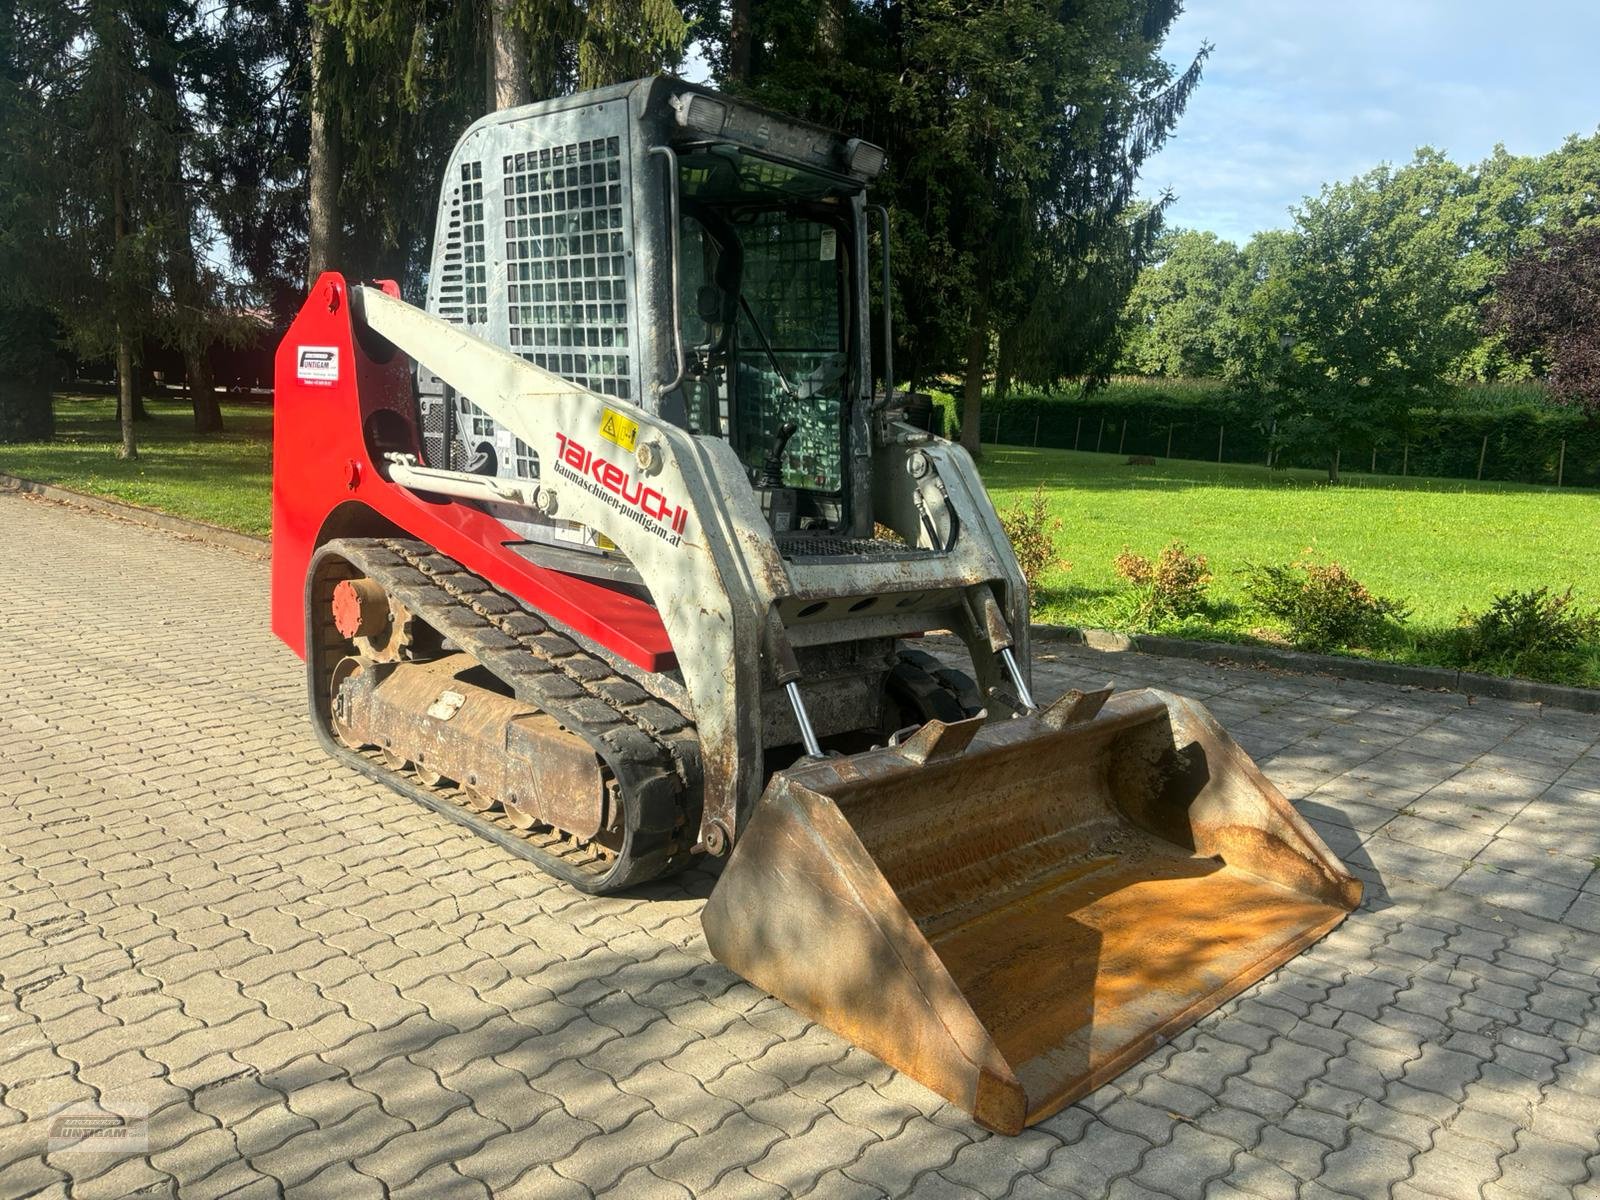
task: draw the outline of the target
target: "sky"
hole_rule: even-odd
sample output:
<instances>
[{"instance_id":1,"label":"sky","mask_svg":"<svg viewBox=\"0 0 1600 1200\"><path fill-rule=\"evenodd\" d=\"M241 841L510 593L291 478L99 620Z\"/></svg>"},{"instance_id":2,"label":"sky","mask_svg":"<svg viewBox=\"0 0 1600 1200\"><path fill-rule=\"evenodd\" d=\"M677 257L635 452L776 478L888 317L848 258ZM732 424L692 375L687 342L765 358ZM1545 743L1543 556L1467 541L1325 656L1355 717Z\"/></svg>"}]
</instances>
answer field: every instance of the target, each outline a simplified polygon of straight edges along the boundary
<instances>
[{"instance_id":1,"label":"sky","mask_svg":"<svg viewBox=\"0 0 1600 1200\"><path fill-rule=\"evenodd\" d=\"M1189 0L1165 42L1166 57L1183 67L1205 41L1214 47L1200 83L1168 144L1144 165L1141 193L1152 198L1168 188L1178 197L1168 212L1168 227L1204 228L1241 244L1258 230L1288 226L1290 207L1328 182L1350 178L1386 161L1404 163L1418 146L1431 145L1463 164L1480 161L1501 142L1514 154L1540 154L1555 148L1571 133L1593 134L1600 125L1600 0Z\"/></svg>"}]
</instances>

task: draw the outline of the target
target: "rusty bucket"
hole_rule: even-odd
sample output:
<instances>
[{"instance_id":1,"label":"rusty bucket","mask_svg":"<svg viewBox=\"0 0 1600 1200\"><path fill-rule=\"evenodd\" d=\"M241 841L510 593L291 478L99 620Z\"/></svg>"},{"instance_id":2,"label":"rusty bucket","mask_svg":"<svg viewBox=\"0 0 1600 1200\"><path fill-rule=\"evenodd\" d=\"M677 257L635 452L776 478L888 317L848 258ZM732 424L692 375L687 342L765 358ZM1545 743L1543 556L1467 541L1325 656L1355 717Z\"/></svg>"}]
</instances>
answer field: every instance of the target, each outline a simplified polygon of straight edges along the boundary
<instances>
[{"instance_id":1,"label":"rusty bucket","mask_svg":"<svg viewBox=\"0 0 1600 1200\"><path fill-rule=\"evenodd\" d=\"M702 915L710 949L730 969L962 1107L989 1129L1014 1134L1085 1094L1321 937L1359 903L1361 887L1203 707L1147 689L1118 696L1070 694L1041 715L1000 722L929 723L903 744L844 758L806 761L772 778Z\"/></svg>"}]
</instances>

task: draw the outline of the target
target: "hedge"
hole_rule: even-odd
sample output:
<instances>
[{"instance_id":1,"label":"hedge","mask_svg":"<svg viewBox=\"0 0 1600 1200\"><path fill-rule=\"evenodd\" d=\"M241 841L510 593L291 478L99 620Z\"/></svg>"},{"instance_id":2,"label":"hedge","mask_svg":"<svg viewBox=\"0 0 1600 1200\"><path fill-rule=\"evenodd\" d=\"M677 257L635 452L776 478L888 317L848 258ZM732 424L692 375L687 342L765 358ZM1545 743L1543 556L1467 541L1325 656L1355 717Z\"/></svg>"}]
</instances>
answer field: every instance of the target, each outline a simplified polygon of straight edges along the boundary
<instances>
[{"instance_id":1,"label":"hedge","mask_svg":"<svg viewBox=\"0 0 1600 1200\"><path fill-rule=\"evenodd\" d=\"M1175 387L1118 382L1089 397L1014 393L1001 400L985 397L980 438L986 444L1020 445L1235 463L1267 463L1271 435L1259 397L1217 386L1181 384ZM1479 402L1474 389L1465 389L1455 406L1413 410L1410 435L1394 435L1376 443L1355 437L1341 447L1341 471L1475 479L1481 454L1484 480L1554 485L1559 473L1565 486L1600 488L1600 422L1577 412L1498 391ZM1328 463L1322 450L1284 448L1275 455L1274 465L1323 469ZM951 437L959 430L959 403L950 393L930 393Z\"/></svg>"}]
</instances>

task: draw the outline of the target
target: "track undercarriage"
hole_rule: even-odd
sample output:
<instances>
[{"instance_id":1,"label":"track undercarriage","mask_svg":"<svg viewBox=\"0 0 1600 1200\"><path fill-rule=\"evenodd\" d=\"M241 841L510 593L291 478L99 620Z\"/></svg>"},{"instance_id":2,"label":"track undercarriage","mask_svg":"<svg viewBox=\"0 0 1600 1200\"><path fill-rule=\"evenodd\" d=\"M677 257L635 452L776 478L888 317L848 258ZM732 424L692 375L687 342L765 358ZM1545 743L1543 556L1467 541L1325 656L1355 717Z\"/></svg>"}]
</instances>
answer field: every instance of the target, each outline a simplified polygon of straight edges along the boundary
<instances>
[{"instance_id":1,"label":"track undercarriage","mask_svg":"<svg viewBox=\"0 0 1600 1200\"><path fill-rule=\"evenodd\" d=\"M320 738L332 753L364 772L491 839L586 892L612 892L667 874L688 864L698 828L699 746L692 727L674 707L625 678L609 663L421 543L398 539L348 539L331 542L317 554L307 601L310 699Z\"/></svg>"},{"instance_id":2,"label":"track undercarriage","mask_svg":"<svg viewBox=\"0 0 1600 1200\"><path fill-rule=\"evenodd\" d=\"M640 685L647 681L514 602L421 541L390 539L340 539L324 545L313 564L307 611L311 706L319 736L330 752L364 773L489 838L566 882L592 894L618 891L676 871L692 862L700 823L699 743L692 724L669 699ZM902 650L885 680L882 739L932 718L959 721L977 709L978 693L970 678L917 651Z\"/></svg>"}]
</instances>

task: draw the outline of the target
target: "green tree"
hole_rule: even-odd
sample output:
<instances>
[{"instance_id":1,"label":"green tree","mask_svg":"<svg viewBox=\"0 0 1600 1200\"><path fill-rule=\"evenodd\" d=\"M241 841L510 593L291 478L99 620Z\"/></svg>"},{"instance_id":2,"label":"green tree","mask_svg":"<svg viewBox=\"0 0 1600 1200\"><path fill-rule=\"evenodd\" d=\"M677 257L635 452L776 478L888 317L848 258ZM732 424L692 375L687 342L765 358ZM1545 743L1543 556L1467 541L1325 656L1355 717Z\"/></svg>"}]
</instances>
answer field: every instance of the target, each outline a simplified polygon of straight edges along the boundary
<instances>
[{"instance_id":1,"label":"green tree","mask_svg":"<svg viewBox=\"0 0 1600 1200\"><path fill-rule=\"evenodd\" d=\"M687 26L672 0L481 0L477 5L447 0L322 0L311 5L307 56L309 238L308 276L333 267L353 275L395 277L409 295L420 292L435 220L440 170L461 133L473 119L499 106L632 79L678 61Z\"/></svg>"},{"instance_id":2,"label":"green tree","mask_svg":"<svg viewBox=\"0 0 1600 1200\"><path fill-rule=\"evenodd\" d=\"M155 307L158 338L181 351L196 432L221 432L223 421L209 361L210 348L217 343L237 341L243 332L224 309L220 273L206 262L211 243L204 223L203 198L208 189L199 174L206 113L188 98L224 86L229 74L230 54L193 0L130 7L130 18L136 25L149 84L149 122L160 133L153 148L150 207L159 249L162 295Z\"/></svg>"},{"instance_id":3,"label":"green tree","mask_svg":"<svg viewBox=\"0 0 1600 1200\"><path fill-rule=\"evenodd\" d=\"M1463 287L1470 298L1487 310L1493 304L1498 282L1514 259L1540 246L1548 231L1600 222L1600 133L1586 138L1571 136L1559 148L1543 156L1512 156L1501 145L1470 171L1476 179L1471 223L1463 246ZM1531 378L1535 367L1529 356L1509 350L1503 329L1489 322L1454 370L1459 377L1476 379Z\"/></svg>"},{"instance_id":4,"label":"green tree","mask_svg":"<svg viewBox=\"0 0 1600 1200\"><path fill-rule=\"evenodd\" d=\"M917 298L937 303L922 321L963 373L962 445L977 455L984 383L998 341L1005 375L1039 382L1072 374L1107 375L1117 315L1159 227L1161 206L1136 208L1132 195L1143 160L1163 143L1196 85L1205 51L1177 75L1158 52L1178 5L1107 0L1064 8L1048 2L975 5L950 0L921 6L906 19L904 90L898 109L914 119L918 150L896 180L902 196L938 195L944 204L921 223L926 239L946 273L921 272ZM1092 344L1075 338L1063 296L1094 297L1104 335Z\"/></svg>"},{"instance_id":5,"label":"green tree","mask_svg":"<svg viewBox=\"0 0 1600 1200\"><path fill-rule=\"evenodd\" d=\"M1214 342L1219 360L1219 375L1227 381L1261 390L1275 389L1294 338L1288 277L1295 236L1286 230L1271 230L1255 234L1239 253L1239 267L1225 290L1218 307L1218 326Z\"/></svg>"},{"instance_id":6,"label":"green tree","mask_svg":"<svg viewBox=\"0 0 1600 1200\"><path fill-rule=\"evenodd\" d=\"M1210 232L1184 230L1163 235L1156 246L1158 261L1141 271L1123 312L1127 327L1122 361L1128 369L1137 374L1212 377L1221 374L1227 354L1226 306L1245 266L1238 247Z\"/></svg>"},{"instance_id":7,"label":"green tree","mask_svg":"<svg viewBox=\"0 0 1600 1200\"><path fill-rule=\"evenodd\" d=\"M53 427L50 390L57 368L55 341L59 332L49 311L39 302L35 290L20 285L41 264L36 249L51 221L53 202L45 172L49 156L44 152L51 119L51 90L65 68L71 26L58 6L33 0L19 0L0 9L0 185L0 298L0 441L32 440L49 436Z\"/></svg>"},{"instance_id":8,"label":"green tree","mask_svg":"<svg viewBox=\"0 0 1600 1200\"><path fill-rule=\"evenodd\" d=\"M1160 57L1160 45L1179 8L1175 0L1090 0L1069 6L1040 0L929 0L916 6L855 0L755 0L726 12L712 0L697 0L692 14L716 78L780 110L795 112L885 145L891 166L874 191L893 212L897 360L912 380L952 370L964 375L963 440L976 452L983 386L992 369L1001 388L1013 377L1030 382L1109 374L1115 358L1116 318L1159 226L1163 204L1140 205L1132 198L1139 168L1169 133L1199 77L1201 56L1177 72Z\"/></svg>"},{"instance_id":9,"label":"green tree","mask_svg":"<svg viewBox=\"0 0 1600 1200\"><path fill-rule=\"evenodd\" d=\"M205 182L201 195L206 223L216 227L225 256L235 268L236 300L252 306L265 306L283 319L293 314L305 296L308 244L307 160L309 151L309 12L304 4L285 4L277 0L235 0L210 14L214 41L226 49L207 88L198 97L207 134L196 145L195 176Z\"/></svg>"},{"instance_id":10,"label":"green tree","mask_svg":"<svg viewBox=\"0 0 1600 1200\"><path fill-rule=\"evenodd\" d=\"M37 6L51 16L31 22L29 37L14 45L49 117L26 143L6 147L19 156L34 201L26 209L25 228L14 236L6 283L12 298L45 305L55 312L74 351L87 358L113 358L116 364L123 457L137 457L135 420L139 359L143 341L169 329L173 314L163 302L164 257L171 246L169 222L162 206L162 183L174 160L174 129L159 108L160 87L151 75L152 45L149 29L166 7L157 0L117 4L102 0L72 0L67 4Z\"/></svg>"},{"instance_id":11,"label":"green tree","mask_svg":"<svg viewBox=\"0 0 1600 1200\"><path fill-rule=\"evenodd\" d=\"M1340 445L1350 440L1371 441L1402 429L1414 405L1441 397L1449 371L1475 339L1477 309L1462 287L1461 227L1471 210L1466 173L1433 151L1423 149L1408 168L1380 167L1347 183L1330 185L1295 209L1294 238L1283 275L1289 345L1280 372L1276 419L1284 441L1326 451L1330 481L1338 481Z\"/></svg>"},{"instance_id":12,"label":"green tree","mask_svg":"<svg viewBox=\"0 0 1600 1200\"><path fill-rule=\"evenodd\" d=\"M334 268L356 278L393 277L409 295L419 293L435 221L440 171L461 131L486 109L486 81L490 79L483 21L475 6L440 0L330 0L311 4L306 46L309 130L306 172L309 211L308 278Z\"/></svg>"},{"instance_id":13,"label":"green tree","mask_svg":"<svg viewBox=\"0 0 1600 1200\"><path fill-rule=\"evenodd\" d=\"M210 381L207 352L213 342L236 335L222 308L222 280L206 260L204 197L211 192L200 176L207 125L197 96L219 80L229 59L195 0L148 0L118 5L96 0L75 0L64 5L22 4L11 11L20 37L7 41L7 160L17 177L10 246L0 260L11 298L51 308L73 349L85 358L112 358L116 364L125 456L136 456L137 383L143 346L156 340L179 349L185 359L197 430L221 429L221 417Z\"/></svg>"}]
</instances>

